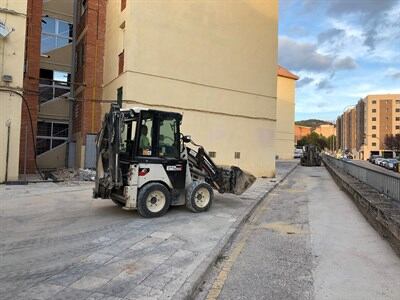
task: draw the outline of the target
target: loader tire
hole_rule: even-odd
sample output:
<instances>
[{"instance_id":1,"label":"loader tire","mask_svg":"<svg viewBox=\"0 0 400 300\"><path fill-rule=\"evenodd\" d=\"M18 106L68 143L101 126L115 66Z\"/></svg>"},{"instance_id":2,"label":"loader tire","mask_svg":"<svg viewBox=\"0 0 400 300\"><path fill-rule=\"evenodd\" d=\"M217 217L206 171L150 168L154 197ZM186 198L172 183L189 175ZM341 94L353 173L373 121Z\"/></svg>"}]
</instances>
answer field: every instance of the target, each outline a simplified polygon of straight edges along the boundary
<instances>
[{"instance_id":1,"label":"loader tire","mask_svg":"<svg viewBox=\"0 0 400 300\"><path fill-rule=\"evenodd\" d=\"M149 183L140 189L138 194L138 198L137 209L139 213L142 217L149 218L159 217L165 214L168 210L171 202L171 198L169 190L163 185L159 183Z\"/></svg>"},{"instance_id":2,"label":"loader tire","mask_svg":"<svg viewBox=\"0 0 400 300\"><path fill-rule=\"evenodd\" d=\"M186 195L186 204L187 208L193 212L202 212L207 211L211 207L213 199L213 190L211 186L207 183L202 181L195 181L187 188Z\"/></svg>"}]
</instances>

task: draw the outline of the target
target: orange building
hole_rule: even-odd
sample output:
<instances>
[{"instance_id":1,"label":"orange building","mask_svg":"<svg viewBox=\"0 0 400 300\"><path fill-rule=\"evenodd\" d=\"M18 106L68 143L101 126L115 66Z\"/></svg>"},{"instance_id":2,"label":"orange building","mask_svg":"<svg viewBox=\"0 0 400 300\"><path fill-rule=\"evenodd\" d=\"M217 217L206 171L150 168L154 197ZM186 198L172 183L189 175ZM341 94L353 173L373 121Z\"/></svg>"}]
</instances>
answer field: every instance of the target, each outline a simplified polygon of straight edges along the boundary
<instances>
[{"instance_id":1,"label":"orange building","mask_svg":"<svg viewBox=\"0 0 400 300\"><path fill-rule=\"evenodd\" d=\"M312 133L312 127L297 125L295 125L295 143L296 145L298 141L304 137Z\"/></svg>"},{"instance_id":2,"label":"orange building","mask_svg":"<svg viewBox=\"0 0 400 300\"><path fill-rule=\"evenodd\" d=\"M333 135L336 135L336 129L335 125L331 124L321 124L320 126L316 127L313 131L323 136L328 138L329 137Z\"/></svg>"}]
</instances>

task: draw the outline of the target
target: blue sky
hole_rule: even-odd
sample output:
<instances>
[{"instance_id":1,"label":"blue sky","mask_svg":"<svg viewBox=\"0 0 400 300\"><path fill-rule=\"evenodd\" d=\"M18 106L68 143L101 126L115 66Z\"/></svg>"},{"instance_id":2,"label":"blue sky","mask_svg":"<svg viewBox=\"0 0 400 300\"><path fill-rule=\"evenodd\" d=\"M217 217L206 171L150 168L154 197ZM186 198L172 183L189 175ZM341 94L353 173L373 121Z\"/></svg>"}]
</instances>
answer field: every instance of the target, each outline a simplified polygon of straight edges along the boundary
<instances>
[{"instance_id":1,"label":"blue sky","mask_svg":"<svg viewBox=\"0 0 400 300\"><path fill-rule=\"evenodd\" d=\"M400 0L280 0L279 31L279 63L301 77L297 83L296 96L296 120L315 118L327 120L336 120L337 115L341 114L346 106L354 104L361 98L369 94L384 93L400 93Z\"/></svg>"}]
</instances>

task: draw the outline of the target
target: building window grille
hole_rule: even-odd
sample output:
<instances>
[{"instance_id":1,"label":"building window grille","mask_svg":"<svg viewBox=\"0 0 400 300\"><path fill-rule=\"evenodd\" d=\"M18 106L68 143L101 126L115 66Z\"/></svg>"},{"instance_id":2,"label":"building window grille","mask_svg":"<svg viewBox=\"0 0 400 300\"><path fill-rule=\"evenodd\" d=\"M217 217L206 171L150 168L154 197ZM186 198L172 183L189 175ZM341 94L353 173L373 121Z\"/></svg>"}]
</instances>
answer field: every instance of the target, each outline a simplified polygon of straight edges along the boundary
<instances>
[{"instance_id":1,"label":"building window grille","mask_svg":"<svg viewBox=\"0 0 400 300\"><path fill-rule=\"evenodd\" d=\"M396 127L396 130L399 130L400 128L400 126L396 125L395 129Z\"/></svg>"},{"instance_id":2,"label":"building window grille","mask_svg":"<svg viewBox=\"0 0 400 300\"><path fill-rule=\"evenodd\" d=\"M209 153L209 157L214 158L216 157L216 152L214 151L210 151Z\"/></svg>"},{"instance_id":3,"label":"building window grille","mask_svg":"<svg viewBox=\"0 0 400 300\"><path fill-rule=\"evenodd\" d=\"M372 145L374 148L376 146L376 142L373 142Z\"/></svg>"},{"instance_id":4,"label":"building window grille","mask_svg":"<svg viewBox=\"0 0 400 300\"><path fill-rule=\"evenodd\" d=\"M38 155L50 150L64 143L68 140L68 123L64 122L43 121L39 121L37 125L36 149Z\"/></svg>"},{"instance_id":5,"label":"building window grille","mask_svg":"<svg viewBox=\"0 0 400 300\"><path fill-rule=\"evenodd\" d=\"M400 112L400 108L396 108L396 112Z\"/></svg>"},{"instance_id":6,"label":"building window grille","mask_svg":"<svg viewBox=\"0 0 400 300\"><path fill-rule=\"evenodd\" d=\"M376 104L376 100L372 100L372 104Z\"/></svg>"},{"instance_id":7,"label":"building window grille","mask_svg":"<svg viewBox=\"0 0 400 300\"><path fill-rule=\"evenodd\" d=\"M375 130L376 128L375 124L373 127L372 125L372 130Z\"/></svg>"},{"instance_id":8,"label":"building window grille","mask_svg":"<svg viewBox=\"0 0 400 300\"><path fill-rule=\"evenodd\" d=\"M118 74L119 74L123 73L124 69L124 51L123 51L119 54L118 69Z\"/></svg>"},{"instance_id":9,"label":"building window grille","mask_svg":"<svg viewBox=\"0 0 400 300\"><path fill-rule=\"evenodd\" d=\"M48 17L44 17L42 23L41 46L41 54L47 54L51 51L55 49L61 48L71 43L72 43L73 29L73 24L57 19Z\"/></svg>"},{"instance_id":10,"label":"building window grille","mask_svg":"<svg viewBox=\"0 0 400 300\"><path fill-rule=\"evenodd\" d=\"M40 69L39 92L39 102L42 103L62 97L68 97L70 92L70 80L71 76L70 73L65 72L61 71L42 69Z\"/></svg>"},{"instance_id":11,"label":"building window grille","mask_svg":"<svg viewBox=\"0 0 400 300\"><path fill-rule=\"evenodd\" d=\"M376 117L372 117L372 121L376 121Z\"/></svg>"},{"instance_id":12,"label":"building window grille","mask_svg":"<svg viewBox=\"0 0 400 300\"><path fill-rule=\"evenodd\" d=\"M376 134L372 134L372 137L375 138L376 138Z\"/></svg>"},{"instance_id":13,"label":"building window grille","mask_svg":"<svg viewBox=\"0 0 400 300\"><path fill-rule=\"evenodd\" d=\"M372 113L376 113L376 109L372 109Z\"/></svg>"},{"instance_id":14,"label":"building window grille","mask_svg":"<svg viewBox=\"0 0 400 300\"><path fill-rule=\"evenodd\" d=\"M234 155L235 160L236 159L240 159L240 152L235 152Z\"/></svg>"},{"instance_id":15,"label":"building window grille","mask_svg":"<svg viewBox=\"0 0 400 300\"><path fill-rule=\"evenodd\" d=\"M396 121L400 121L400 117L396 117Z\"/></svg>"}]
</instances>

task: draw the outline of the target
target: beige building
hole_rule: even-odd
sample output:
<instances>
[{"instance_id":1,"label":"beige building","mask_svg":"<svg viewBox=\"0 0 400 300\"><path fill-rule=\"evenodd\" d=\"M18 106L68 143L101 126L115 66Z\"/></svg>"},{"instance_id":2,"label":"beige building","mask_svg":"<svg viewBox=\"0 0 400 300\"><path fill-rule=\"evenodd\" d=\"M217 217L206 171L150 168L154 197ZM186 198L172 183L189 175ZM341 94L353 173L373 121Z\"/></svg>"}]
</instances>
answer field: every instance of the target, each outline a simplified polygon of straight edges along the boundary
<instances>
[{"instance_id":1,"label":"beige building","mask_svg":"<svg viewBox=\"0 0 400 300\"><path fill-rule=\"evenodd\" d=\"M21 94L23 89L24 56L25 54L25 36L26 24L27 0L14 1L0 0L0 100L0 182L17 180L19 168L19 154L22 98L17 93Z\"/></svg>"},{"instance_id":2,"label":"beige building","mask_svg":"<svg viewBox=\"0 0 400 300\"><path fill-rule=\"evenodd\" d=\"M280 159L292 159L294 154L295 144L294 136L295 136L294 122L295 112L295 97L296 81L300 78L282 67L278 66L277 91L276 132L275 137L276 157Z\"/></svg>"},{"instance_id":3,"label":"beige building","mask_svg":"<svg viewBox=\"0 0 400 300\"><path fill-rule=\"evenodd\" d=\"M215 161L220 164L238 165L258 176L273 176L275 172L275 148L274 144L277 115L277 51L278 1L181 1L175 0L167 1L126 1L126 6L115 5L113 1L107 1L103 87L103 99L110 100L118 99L124 107L140 106L151 107L163 110L177 111L183 114L182 132L192 136L197 143L201 144L209 151L215 153ZM109 109L109 104L104 104L102 108L103 113Z\"/></svg>"},{"instance_id":4,"label":"beige building","mask_svg":"<svg viewBox=\"0 0 400 300\"><path fill-rule=\"evenodd\" d=\"M321 124L312 131L316 132L318 134L323 136L327 138L336 135L336 129L335 125L331 124Z\"/></svg>"},{"instance_id":5,"label":"beige building","mask_svg":"<svg viewBox=\"0 0 400 300\"><path fill-rule=\"evenodd\" d=\"M364 104L364 133L363 131L364 142L359 150L361 158L368 159L371 154L382 154L385 149L384 141L387 135L396 134L400 134L400 94L384 94L380 95L368 95L362 100Z\"/></svg>"}]
</instances>

